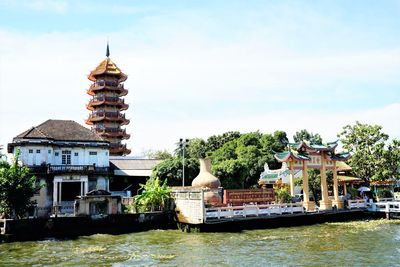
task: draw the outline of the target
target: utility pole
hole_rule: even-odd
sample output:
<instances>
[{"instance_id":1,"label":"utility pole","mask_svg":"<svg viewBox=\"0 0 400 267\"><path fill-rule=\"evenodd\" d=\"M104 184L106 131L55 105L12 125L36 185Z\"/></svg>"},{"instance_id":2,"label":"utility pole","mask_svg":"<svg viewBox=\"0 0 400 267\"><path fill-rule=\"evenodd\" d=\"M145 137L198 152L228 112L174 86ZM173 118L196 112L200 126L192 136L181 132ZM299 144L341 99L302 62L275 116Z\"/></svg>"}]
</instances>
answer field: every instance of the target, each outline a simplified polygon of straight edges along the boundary
<instances>
[{"instance_id":1,"label":"utility pole","mask_svg":"<svg viewBox=\"0 0 400 267\"><path fill-rule=\"evenodd\" d=\"M188 139L184 139L180 138L179 143L179 145L182 151L182 177L183 175L182 185L184 188L185 184L185 147L186 149L188 145L190 140Z\"/></svg>"}]
</instances>

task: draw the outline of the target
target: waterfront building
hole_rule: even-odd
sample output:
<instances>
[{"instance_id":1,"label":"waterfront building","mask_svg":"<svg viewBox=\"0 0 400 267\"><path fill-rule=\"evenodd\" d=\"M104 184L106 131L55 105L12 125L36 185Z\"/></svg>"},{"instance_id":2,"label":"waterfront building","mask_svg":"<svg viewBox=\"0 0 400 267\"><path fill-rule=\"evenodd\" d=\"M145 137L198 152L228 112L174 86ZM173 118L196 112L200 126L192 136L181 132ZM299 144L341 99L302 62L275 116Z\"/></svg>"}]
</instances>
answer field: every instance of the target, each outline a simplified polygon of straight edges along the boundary
<instances>
[{"instance_id":1,"label":"waterfront building","mask_svg":"<svg viewBox=\"0 0 400 267\"><path fill-rule=\"evenodd\" d=\"M88 192L95 189L109 190L109 176L110 172L109 163L109 142L100 137L96 133L73 121L69 120L48 120L37 126L31 128L13 138L13 142L8 144L8 152L15 154L18 148L21 152L20 159L22 163L30 168L32 173L37 177L38 182L45 184L33 198L37 204L38 216L47 216L53 212L68 214L72 214L74 210L74 201L77 196L83 196Z\"/></svg>"},{"instance_id":2,"label":"waterfront building","mask_svg":"<svg viewBox=\"0 0 400 267\"><path fill-rule=\"evenodd\" d=\"M89 74L88 79L93 82L87 92L92 97L86 106L91 112L85 123L91 125L93 130L104 139L110 142L110 155L115 156L120 156L129 154L131 152L122 141L130 138L130 136L122 126L129 124L130 121L125 117L123 111L127 110L129 106L122 97L127 95L128 90L124 88L124 83L127 79L127 75L122 72L110 58L109 46L107 46L106 58Z\"/></svg>"},{"instance_id":3,"label":"waterfront building","mask_svg":"<svg viewBox=\"0 0 400 267\"><path fill-rule=\"evenodd\" d=\"M163 160L149 159L141 159L124 156L110 156L110 168L112 172L112 176L110 184L110 190L114 194L118 194L124 196L132 196L138 194L138 190L140 189L140 184L145 184L151 175L152 173L152 169Z\"/></svg>"},{"instance_id":4,"label":"waterfront building","mask_svg":"<svg viewBox=\"0 0 400 267\"><path fill-rule=\"evenodd\" d=\"M328 143L324 145L310 144L309 142L301 141L303 142L289 143L289 150L275 154L275 158L280 162L285 162L288 164L290 172L290 183L291 195L295 197L295 183L294 170L302 170L303 202L304 207L309 211L315 209L315 202L309 200L309 189L307 168L311 168L320 169L321 183L321 193L322 197L319 208L321 210L329 210L334 206L339 209L344 207L343 201L339 197L337 171L337 161L347 161L350 157L350 153L336 153L335 150L338 144L337 141ZM326 172L330 168L333 172L333 183L334 199L332 202L328 196L328 190L326 178Z\"/></svg>"}]
</instances>

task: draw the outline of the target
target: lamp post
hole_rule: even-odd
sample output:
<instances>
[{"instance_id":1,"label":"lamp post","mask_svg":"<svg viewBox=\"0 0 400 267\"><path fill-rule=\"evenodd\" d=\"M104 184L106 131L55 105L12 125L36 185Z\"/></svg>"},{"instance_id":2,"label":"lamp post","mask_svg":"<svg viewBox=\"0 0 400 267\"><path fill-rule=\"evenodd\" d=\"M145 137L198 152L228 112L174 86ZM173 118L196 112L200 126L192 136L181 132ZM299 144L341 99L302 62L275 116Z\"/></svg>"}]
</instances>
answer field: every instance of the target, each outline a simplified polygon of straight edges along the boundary
<instances>
[{"instance_id":1,"label":"lamp post","mask_svg":"<svg viewBox=\"0 0 400 267\"><path fill-rule=\"evenodd\" d=\"M182 139L182 137L179 141L179 147L181 148L182 152L182 177L183 175L182 185L184 188L185 184L185 147L186 149L190 140L188 139Z\"/></svg>"}]
</instances>

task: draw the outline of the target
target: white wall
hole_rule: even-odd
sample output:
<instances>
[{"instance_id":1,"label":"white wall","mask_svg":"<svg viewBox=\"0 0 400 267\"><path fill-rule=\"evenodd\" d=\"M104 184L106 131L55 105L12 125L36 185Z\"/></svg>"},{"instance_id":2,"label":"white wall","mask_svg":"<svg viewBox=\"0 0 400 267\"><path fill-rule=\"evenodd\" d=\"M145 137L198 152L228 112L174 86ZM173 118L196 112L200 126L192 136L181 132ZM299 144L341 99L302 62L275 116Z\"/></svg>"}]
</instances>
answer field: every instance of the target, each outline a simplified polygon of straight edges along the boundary
<instances>
[{"instance_id":1,"label":"white wall","mask_svg":"<svg viewBox=\"0 0 400 267\"><path fill-rule=\"evenodd\" d=\"M71 165L91 165L95 164L100 167L109 167L109 150L104 148L95 148L73 147L68 147L48 146L32 144L31 145L27 144L16 148L20 148L21 152L21 160L23 164L31 166L34 165L48 164L55 165L62 165L62 151L67 150L71 151ZM97 155L90 155L94 153ZM32 153L29 153L30 149ZM15 154L16 149L14 149Z\"/></svg>"}]
</instances>

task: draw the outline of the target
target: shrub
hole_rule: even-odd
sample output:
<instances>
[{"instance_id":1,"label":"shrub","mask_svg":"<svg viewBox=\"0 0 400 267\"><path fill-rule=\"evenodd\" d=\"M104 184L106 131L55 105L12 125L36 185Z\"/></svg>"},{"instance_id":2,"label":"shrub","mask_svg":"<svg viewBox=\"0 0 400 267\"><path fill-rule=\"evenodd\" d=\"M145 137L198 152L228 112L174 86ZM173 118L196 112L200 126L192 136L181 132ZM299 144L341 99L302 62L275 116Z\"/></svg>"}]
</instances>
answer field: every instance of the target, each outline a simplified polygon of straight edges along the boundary
<instances>
[{"instance_id":1,"label":"shrub","mask_svg":"<svg viewBox=\"0 0 400 267\"><path fill-rule=\"evenodd\" d=\"M288 191L287 188L283 187L281 188L280 188L275 191L276 193L276 198L278 203L291 203L292 201L292 197Z\"/></svg>"},{"instance_id":2,"label":"shrub","mask_svg":"<svg viewBox=\"0 0 400 267\"><path fill-rule=\"evenodd\" d=\"M385 188L383 189L379 189L376 194L377 197L380 198L392 198L393 196L392 192L389 189Z\"/></svg>"}]
</instances>

